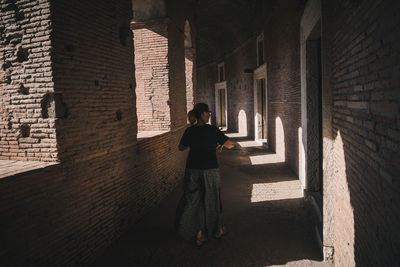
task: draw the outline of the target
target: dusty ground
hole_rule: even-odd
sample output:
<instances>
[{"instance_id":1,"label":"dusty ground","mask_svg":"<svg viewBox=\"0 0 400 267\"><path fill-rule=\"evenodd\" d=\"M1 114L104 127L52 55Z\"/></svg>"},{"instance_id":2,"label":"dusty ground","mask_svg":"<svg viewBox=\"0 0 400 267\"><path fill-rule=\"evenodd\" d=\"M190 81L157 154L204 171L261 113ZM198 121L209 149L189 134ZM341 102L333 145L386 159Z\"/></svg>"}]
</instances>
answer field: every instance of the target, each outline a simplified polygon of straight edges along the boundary
<instances>
[{"instance_id":1,"label":"dusty ground","mask_svg":"<svg viewBox=\"0 0 400 267\"><path fill-rule=\"evenodd\" d=\"M303 201L299 182L293 172L272 153L268 152L261 147L254 146L252 142L241 142L242 146L238 145L232 150L224 150L219 156L222 182L222 196L224 208L224 220L229 230L228 234L219 240L213 239L208 241L200 248L176 236L173 227L173 220L177 203L182 193L182 188L178 188L158 207L152 211L108 250L93 266L238 266L331 266L321 261L321 254L314 236L314 229L311 222L309 209Z\"/></svg>"}]
</instances>

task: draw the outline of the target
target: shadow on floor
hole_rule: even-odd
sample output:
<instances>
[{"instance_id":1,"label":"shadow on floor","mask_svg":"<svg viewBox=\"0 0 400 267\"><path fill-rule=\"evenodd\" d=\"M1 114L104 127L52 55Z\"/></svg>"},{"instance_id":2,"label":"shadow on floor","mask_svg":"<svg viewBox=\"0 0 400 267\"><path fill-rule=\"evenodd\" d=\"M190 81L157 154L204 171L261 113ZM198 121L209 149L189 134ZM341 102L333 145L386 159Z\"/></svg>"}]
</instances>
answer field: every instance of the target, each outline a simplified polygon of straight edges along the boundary
<instances>
[{"instance_id":1,"label":"shadow on floor","mask_svg":"<svg viewBox=\"0 0 400 267\"><path fill-rule=\"evenodd\" d=\"M287 181L297 181L296 177L284 163L280 163L251 166L248 157L253 153L271 153L264 150L237 147L229 151L225 150L219 155L222 183L222 196L224 208L224 220L230 232L220 240L212 239L199 248L190 243L179 238L173 230L173 221L176 207L179 199L183 192L181 187L177 189L158 207L153 210L110 248L95 263L92 267L107 266L255 266L287 265L292 266L330 266L323 263L317 243L314 239L313 227L310 216L310 211L301 197L299 198L252 202L252 189L255 184L268 184ZM283 188L290 194L298 189ZM267 194L275 194L272 190Z\"/></svg>"}]
</instances>

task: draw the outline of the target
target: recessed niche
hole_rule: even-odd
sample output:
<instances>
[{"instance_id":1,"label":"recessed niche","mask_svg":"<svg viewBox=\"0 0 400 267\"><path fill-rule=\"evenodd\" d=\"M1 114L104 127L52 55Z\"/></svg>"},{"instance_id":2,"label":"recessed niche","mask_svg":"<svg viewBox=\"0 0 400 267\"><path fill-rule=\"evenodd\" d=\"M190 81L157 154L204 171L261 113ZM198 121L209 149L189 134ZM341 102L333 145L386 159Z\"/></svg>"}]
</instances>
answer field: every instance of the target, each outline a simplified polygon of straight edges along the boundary
<instances>
[{"instance_id":1,"label":"recessed niche","mask_svg":"<svg viewBox=\"0 0 400 267\"><path fill-rule=\"evenodd\" d=\"M49 93L48 93L44 95L41 101L41 108L42 118L50 118L49 113L52 114L54 114L54 99L53 94Z\"/></svg>"},{"instance_id":2,"label":"recessed niche","mask_svg":"<svg viewBox=\"0 0 400 267\"><path fill-rule=\"evenodd\" d=\"M4 71L11 67L12 63L11 65L11 62L7 61L6 60L2 66L2 68Z\"/></svg>"},{"instance_id":3,"label":"recessed niche","mask_svg":"<svg viewBox=\"0 0 400 267\"><path fill-rule=\"evenodd\" d=\"M25 138L30 136L30 126L27 124L22 124L20 127L20 132L21 136Z\"/></svg>"},{"instance_id":4,"label":"recessed niche","mask_svg":"<svg viewBox=\"0 0 400 267\"><path fill-rule=\"evenodd\" d=\"M116 118L118 121L122 120L122 112L119 110L117 110L116 113Z\"/></svg>"},{"instance_id":5,"label":"recessed niche","mask_svg":"<svg viewBox=\"0 0 400 267\"><path fill-rule=\"evenodd\" d=\"M15 13L16 21L20 21L26 18L25 17L25 16L23 12L21 11L16 11Z\"/></svg>"},{"instance_id":6,"label":"recessed niche","mask_svg":"<svg viewBox=\"0 0 400 267\"><path fill-rule=\"evenodd\" d=\"M20 64L21 63L28 60L28 58L29 54L27 49L25 48L19 47L18 49L17 56L17 60Z\"/></svg>"},{"instance_id":7,"label":"recessed niche","mask_svg":"<svg viewBox=\"0 0 400 267\"><path fill-rule=\"evenodd\" d=\"M21 83L18 91L20 94L26 95L29 95L29 88L27 88L22 84Z\"/></svg>"},{"instance_id":8,"label":"recessed niche","mask_svg":"<svg viewBox=\"0 0 400 267\"><path fill-rule=\"evenodd\" d=\"M6 74L5 79L6 79L6 83L8 84L11 84L12 79L11 78L11 74Z\"/></svg>"}]
</instances>

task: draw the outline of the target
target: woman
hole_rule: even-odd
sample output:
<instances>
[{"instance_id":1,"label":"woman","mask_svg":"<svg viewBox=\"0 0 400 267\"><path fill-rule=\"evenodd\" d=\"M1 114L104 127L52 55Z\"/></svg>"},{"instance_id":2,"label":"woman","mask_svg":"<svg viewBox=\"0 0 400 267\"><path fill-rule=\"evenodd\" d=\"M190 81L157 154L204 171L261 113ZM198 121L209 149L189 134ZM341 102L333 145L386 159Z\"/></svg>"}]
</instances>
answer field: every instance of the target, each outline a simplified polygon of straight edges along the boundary
<instances>
[{"instance_id":1,"label":"woman","mask_svg":"<svg viewBox=\"0 0 400 267\"><path fill-rule=\"evenodd\" d=\"M210 112L207 104L203 103L197 103L193 110L198 123L186 129L180 141L179 148L182 151L190 148L189 154L187 160L184 181L184 194L181 200L177 211L176 226L179 234L184 238L188 240L195 236L197 245L201 246L207 238L213 236L217 238L221 237L226 231L221 222L221 218L222 206L220 193L221 189L220 182L220 176L216 154L216 150L221 151L223 147L230 148L234 147L234 143L216 127L206 123L210 120Z\"/></svg>"}]
</instances>

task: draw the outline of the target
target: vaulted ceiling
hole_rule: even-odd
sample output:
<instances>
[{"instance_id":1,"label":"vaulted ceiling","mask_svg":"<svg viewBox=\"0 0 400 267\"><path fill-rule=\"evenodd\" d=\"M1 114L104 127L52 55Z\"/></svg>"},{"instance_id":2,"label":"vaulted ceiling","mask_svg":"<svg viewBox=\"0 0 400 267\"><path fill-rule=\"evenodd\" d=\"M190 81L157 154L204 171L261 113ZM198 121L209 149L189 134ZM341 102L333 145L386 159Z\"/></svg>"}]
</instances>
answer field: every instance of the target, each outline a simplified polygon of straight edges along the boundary
<instances>
[{"instance_id":1,"label":"vaulted ceiling","mask_svg":"<svg viewBox=\"0 0 400 267\"><path fill-rule=\"evenodd\" d=\"M215 60L232 51L252 36L257 33L257 21L265 21L270 14L276 0L195 0L193 3L195 8L197 32L196 40L197 46L197 65L200 66Z\"/></svg>"}]
</instances>

